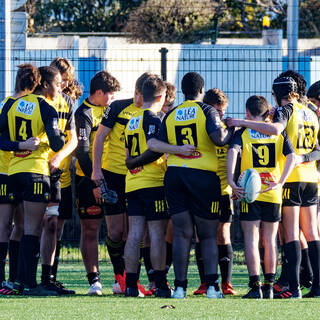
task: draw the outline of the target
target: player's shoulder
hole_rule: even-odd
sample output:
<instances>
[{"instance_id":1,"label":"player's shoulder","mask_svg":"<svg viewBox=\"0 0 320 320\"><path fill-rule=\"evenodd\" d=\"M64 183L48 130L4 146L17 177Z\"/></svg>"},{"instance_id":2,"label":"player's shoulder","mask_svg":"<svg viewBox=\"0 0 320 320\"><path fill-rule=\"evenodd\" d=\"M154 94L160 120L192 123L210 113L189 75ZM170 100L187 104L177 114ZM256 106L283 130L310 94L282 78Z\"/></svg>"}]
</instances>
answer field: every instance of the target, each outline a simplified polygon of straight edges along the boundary
<instances>
[{"instance_id":1,"label":"player's shoulder","mask_svg":"<svg viewBox=\"0 0 320 320\"><path fill-rule=\"evenodd\" d=\"M63 91L61 94L61 100L66 103L69 107L73 107L73 101L70 96L66 94Z\"/></svg>"},{"instance_id":2,"label":"player's shoulder","mask_svg":"<svg viewBox=\"0 0 320 320\"><path fill-rule=\"evenodd\" d=\"M0 113L5 109L9 109L14 103L17 99L11 96L6 97L2 102L1 100L0 107Z\"/></svg>"},{"instance_id":3,"label":"player's shoulder","mask_svg":"<svg viewBox=\"0 0 320 320\"><path fill-rule=\"evenodd\" d=\"M131 99L126 99L116 100L111 103L109 107L112 112L115 113L119 113L127 108L132 106L134 105L134 101L133 98L129 98Z\"/></svg>"},{"instance_id":4,"label":"player's shoulder","mask_svg":"<svg viewBox=\"0 0 320 320\"><path fill-rule=\"evenodd\" d=\"M87 100L86 98L82 103L77 109L75 112L75 116L78 117L83 115L87 115L87 116L91 115L92 111L92 109L88 101Z\"/></svg>"}]
</instances>

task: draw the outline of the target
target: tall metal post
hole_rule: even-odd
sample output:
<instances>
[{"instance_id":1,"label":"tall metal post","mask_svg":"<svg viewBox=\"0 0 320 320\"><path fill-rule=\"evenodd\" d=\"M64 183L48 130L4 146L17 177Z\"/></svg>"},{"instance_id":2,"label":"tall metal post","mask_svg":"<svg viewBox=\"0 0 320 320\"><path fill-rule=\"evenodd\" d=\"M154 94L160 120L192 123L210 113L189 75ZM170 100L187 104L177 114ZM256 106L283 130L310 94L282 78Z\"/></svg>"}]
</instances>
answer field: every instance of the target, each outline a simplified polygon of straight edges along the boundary
<instances>
[{"instance_id":1,"label":"tall metal post","mask_svg":"<svg viewBox=\"0 0 320 320\"><path fill-rule=\"evenodd\" d=\"M288 55L288 69L298 71L298 51L297 53L298 45L299 22L299 0L288 0L287 15L287 33Z\"/></svg>"},{"instance_id":2,"label":"tall metal post","mask_svg":"<svg viewBox=\"0 0 320 320\"><path fill-rule=\"evenodd\" d=\"M161 74L162 80L166 81L167 79L167 57L168 49L163 47L159 51L161 54Z\"/></svg>"},{"instance_id":3,"label":"tall metal post","mask_svg":"<svg viewBox=\"0 0 320 320\"><path fill-rule=\"evenodd\" d=\"M11 0L0 0L0 100L2 101L7 95L11 94L11 25L10 27L11 21Z\"/></svg>"}]
</instances>

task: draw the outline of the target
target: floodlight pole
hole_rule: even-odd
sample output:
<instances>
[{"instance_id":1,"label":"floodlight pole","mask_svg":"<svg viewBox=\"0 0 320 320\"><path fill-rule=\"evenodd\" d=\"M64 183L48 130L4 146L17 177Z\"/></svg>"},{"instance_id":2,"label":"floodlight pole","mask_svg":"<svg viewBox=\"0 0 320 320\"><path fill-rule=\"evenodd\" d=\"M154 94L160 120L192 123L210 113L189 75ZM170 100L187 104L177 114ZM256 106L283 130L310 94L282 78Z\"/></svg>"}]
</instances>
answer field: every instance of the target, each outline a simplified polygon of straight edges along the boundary
<instances>
[{"instance_id":1,"label":"floodlight pole","mask_svg":"<svg viewBox=\"0 0 320 320\"><path fill-rule=\"evenodd\" d=\"M2 101L5 97L11 93L11 25L11 0L0 0L0 100Z\"/></svg>"},{"instance_id":2,"label":"floodlight pole","mask_svg":"<svg viewBox=\"0 0 320 320\"><path fill-rule=\"evenodd\" d=\"M288 69L298 71L298 51L297 53L298 45L299 22L299 0L288 0L287 15L287 36L288 58Z\"/></svg>"}]
</instances>

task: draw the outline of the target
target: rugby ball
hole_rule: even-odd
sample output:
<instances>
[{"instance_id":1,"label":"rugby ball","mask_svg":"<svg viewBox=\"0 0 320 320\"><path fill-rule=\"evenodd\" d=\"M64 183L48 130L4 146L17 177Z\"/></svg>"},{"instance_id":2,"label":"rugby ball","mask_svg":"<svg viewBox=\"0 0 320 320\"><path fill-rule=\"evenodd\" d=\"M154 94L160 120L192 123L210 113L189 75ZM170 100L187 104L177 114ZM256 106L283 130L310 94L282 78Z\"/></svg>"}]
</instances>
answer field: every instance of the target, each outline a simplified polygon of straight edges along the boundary
<instances>
[{"instance_id":1,"label":"rugby ball","mask_svg":"<svg viewBox=\"0 0 320 320\"><path fill-rule=\"evenodd\" d=\"M244 171L243 171L239 177L238 182L238 186L242 187L245 191L246 192L245 197L241 199L245 201L245 202L250 203L254 202L257 198L261 190L261 179L259 174L256 170L252 169L248 169Z\"/></svg>"}]
</instances>

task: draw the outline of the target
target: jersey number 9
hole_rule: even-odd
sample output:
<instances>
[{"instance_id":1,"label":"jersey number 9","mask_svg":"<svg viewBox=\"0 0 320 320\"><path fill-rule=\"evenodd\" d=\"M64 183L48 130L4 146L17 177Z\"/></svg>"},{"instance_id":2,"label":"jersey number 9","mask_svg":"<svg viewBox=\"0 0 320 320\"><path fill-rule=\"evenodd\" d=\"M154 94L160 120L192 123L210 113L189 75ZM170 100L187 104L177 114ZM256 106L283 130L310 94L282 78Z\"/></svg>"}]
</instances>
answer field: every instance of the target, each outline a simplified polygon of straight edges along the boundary
<instances>
[{"instance_id":1,"label":"jersey number 9","mask_svg":"<svg viewBox=\"0 0 320 320\"><path fill-rule=\"evenodd\" d=\"M273 143L267 143L263 144L252 144L253 165L254 168L265 167L275 167L275 144Z\"/></svg>"}]
</instances>

